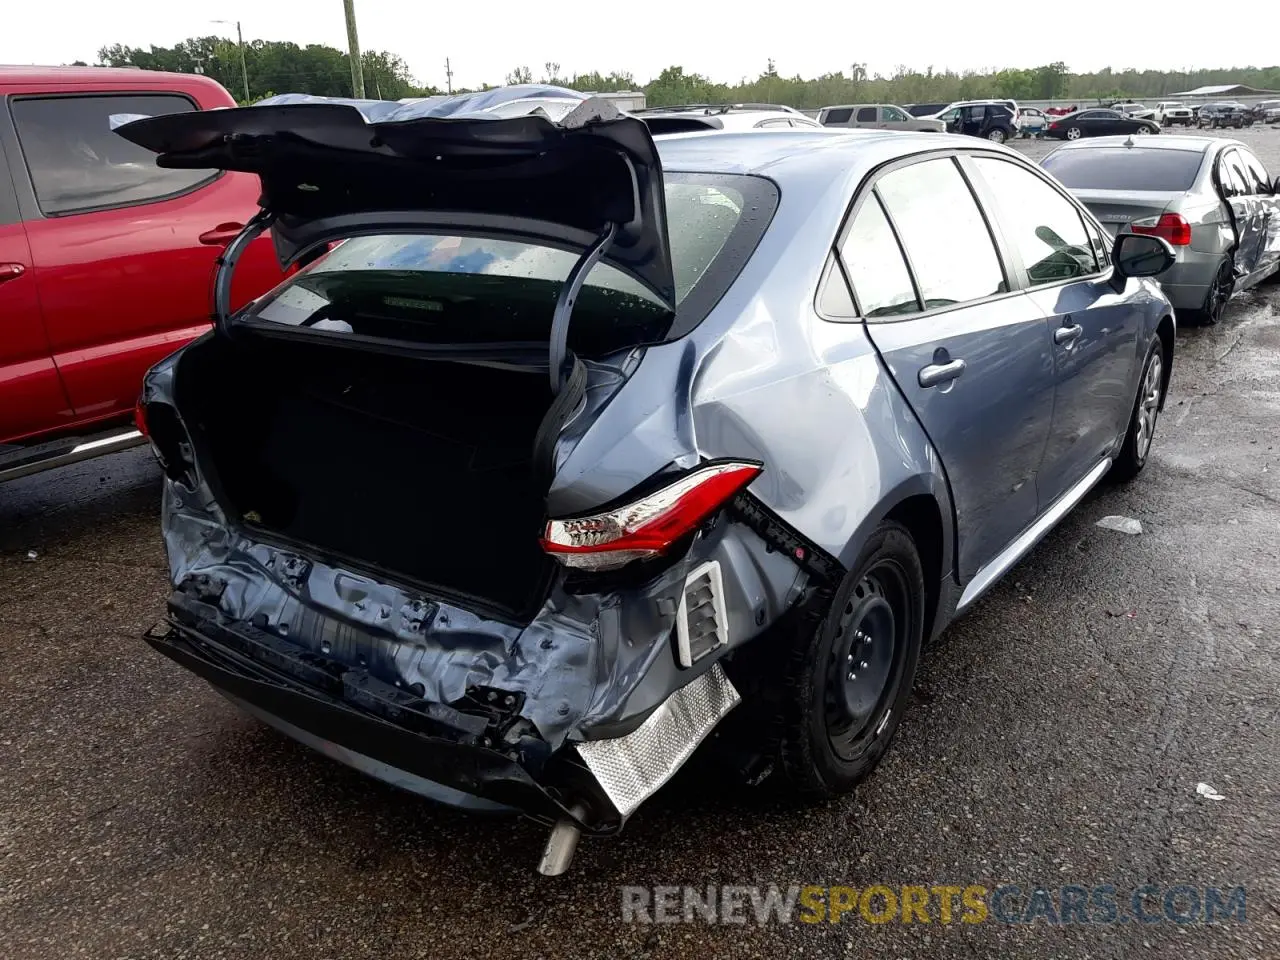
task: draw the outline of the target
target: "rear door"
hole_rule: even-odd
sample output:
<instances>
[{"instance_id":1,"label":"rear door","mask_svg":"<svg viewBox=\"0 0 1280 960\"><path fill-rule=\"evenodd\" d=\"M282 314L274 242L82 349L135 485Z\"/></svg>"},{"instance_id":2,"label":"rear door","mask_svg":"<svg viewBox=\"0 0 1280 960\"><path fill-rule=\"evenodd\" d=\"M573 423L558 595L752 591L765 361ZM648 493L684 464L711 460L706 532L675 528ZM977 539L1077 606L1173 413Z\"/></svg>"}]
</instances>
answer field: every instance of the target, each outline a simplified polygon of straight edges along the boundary
<instances>
[{"instance_id":1,"label":"rear door","mask_svg":"<svg viewBox=\"0 0 1280 960\"><path fill-rule=\"evenodd\" d=\"M11 175L6 164L6 151L11 148L11 131L4 116L0 114L0 445L54 429L71 421L71 412L52 357L44 327L36 285L36 277Z\"/></svg>"},{"instance_id":2,"label":"rear door","mask_svg":"<svg viewBox=\"0 0 1280 960\"><path fill-rule=\"evenodd\" d=\"M1012 266L1047 325L1052 342L1056 387L1051 431L1038 472L1039 506L1043 510L1089 473L1113 448L1127 421L1133 400L1142 314L1129 298L1141 283L1131 279L1119 294L1112 288L1103 240L1096 227L1084 217L1074 201L1043 177L1019 164L997 157L974 157L970 161L983 187L982 197L1001 226Z\"/></svg>"},{"instance_id":3,"label":"rear door","mask_svg":"<svg viewBox=\"0 0 1280 960\"><path fill-rule=\"evenodd\" d=\"M1235 275L1241 279L1247 278L1260 268L1266 250L1268 225L1266 221L1267 208L1262 198L1254 194L1252 179L1238 150L1234 146L1220 152L1215 169L1215 180L1224 199L1230 208L1237 239L1234 261Z\"/></svg>"},{"instance_id":4,"label":"rear door","mask_svg":"<svg viewBox=\"0 0 1280 960\"><path fill-rule=\"evenodd\" d=\"M990 229L954 157L931 157L888 169L861 200L838 249L871 338L941 457L952 491L960 533L958 562L962 579L969 579L1033 521L1037 513L1036 470L1049 434L1054 392L1052 345L1049 329L1038 309L1025 295L1013 293Z\"/></svg>"},{"instance_id":5,"label":"rear door","mask_svg":"<svg viewBox=\"0 0 1280 960\"><path fill-rule=\"evenodd\" d=\"M1250 193L1261 216L1261 249L1254 269L1265 275L1273 270L1280 261L1280 197L1275 194L1275 181L1260 160L1250 150L1237 146L1236 151L1243 166Z\"/></svg>"},{"instance_id":6,"label":"rear door","mask_svg":"<svg viewBox=\"0 0 1280 960\"><path fill-rule=\"evenodd\" d=\"M28 89L8 101L19 154L11 168L29 197L26 226L49 343L78 421L109 419L132 410L145 369L207 328L211 314L211 285L216 256L257 208L259 188L256 177L217 174L214 170L160 170L152 155L114 134L112 116L195 111L199 105L190 95L168 91L112 92L54 87ZM266 245L258 245L237 274L237 300L242 303L273 285L281 276Z\"/></svg>"},{"instance_id":7,"label":"rear door","mask_svg":"<svg viewBox=\"0 0 1280 960\"><path fill-rule=\"evenodd\" d=\"M857 127L863 128L868 127L875 127L879 125L878 112L876 107L872 106L865 106L857 109L851 125Z\"/></svg>"}]
</instances>

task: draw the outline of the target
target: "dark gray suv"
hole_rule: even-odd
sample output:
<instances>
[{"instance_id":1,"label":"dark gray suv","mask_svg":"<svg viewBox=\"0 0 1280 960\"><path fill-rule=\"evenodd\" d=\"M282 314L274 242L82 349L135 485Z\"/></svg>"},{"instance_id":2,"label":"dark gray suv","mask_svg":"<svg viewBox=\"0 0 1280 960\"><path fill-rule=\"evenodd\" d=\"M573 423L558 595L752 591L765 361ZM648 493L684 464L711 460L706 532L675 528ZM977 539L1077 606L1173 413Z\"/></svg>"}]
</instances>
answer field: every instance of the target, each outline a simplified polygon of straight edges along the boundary
<instances>
[{"instance_id":1,"label":"dark gray suv","mask_svg":"<svg viewBox=\"0 0 1280 960\"><path fill-rule=\"evenodd\" d=\"M229 248L217 280L217 329L149 372L140 416L167 477L161 518L173 584L167 615L148 641L261 720L347 764L410 790L468 809L523 812L553 827L542 871L563 871L579 834L610 835L720 726L721 756L752 781L771 776L804 797L846 793L880 760L904 714L922 646L971 605L1107 474L1126 480L1143 468L1172 367L1175 318L1153 277L1173 260L1164 239L1125 234L1111 244L1094 218L1049 176L1006 148L943 135L799 130L652 136L643 122L589 99L554 123L546 117L487 118L495 93L391 109L376 122L337 102L273 105L137 120L119 131L172 167L232 168L261 175L264 209ZM314 262L235 315L225 309L238 253L268 227L283 263Z\"/></svg>"}]
</instances>

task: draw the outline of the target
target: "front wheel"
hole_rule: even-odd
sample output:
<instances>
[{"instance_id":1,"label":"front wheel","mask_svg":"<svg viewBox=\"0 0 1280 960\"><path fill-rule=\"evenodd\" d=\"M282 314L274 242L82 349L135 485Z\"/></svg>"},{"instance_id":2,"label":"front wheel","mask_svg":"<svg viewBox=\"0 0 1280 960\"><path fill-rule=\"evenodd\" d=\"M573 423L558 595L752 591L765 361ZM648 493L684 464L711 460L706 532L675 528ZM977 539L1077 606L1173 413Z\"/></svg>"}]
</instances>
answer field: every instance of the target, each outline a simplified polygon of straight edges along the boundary
<instances>
[{"instance_id":1,"label":"front wheel","mask_svg":"<svg viewBox=\"0 0 1280 960\"><path fill-rule=\"evenodd\" d=\"M835 590L818 626L799 627L790 642L775 730L775 754L787 785L800 797L819 801L849 792L874 769L886 751L902 717L912 687L923 641L925 585L921 560L909 532L898 523L885 522L871 535L853 567Z\"/></svg>"},{"instance_id":2,"label":"front wheel","mask_svg":"<svg viewBox=\"0 0 1280 960\"><path fill-rule=\"evenodd\" d=\"M1069 140L1077 140L1081 138L1083 132L1079 127L1071 127L1066 132L1066 138Z\"/></svg>"},{"instance_id":3,"label":"front wheel","mask_svg":"<svg viewBox=\"0 0 1280 960\"><path fill-rule=\"evenodd\" d=\"M1129 426L1120 452L1111 469L1111 477L1121 483L1133 479L1145 466L1163 398L1164 384L1164 364L1160 341L1157 337L1150 348L1144 366Z\"/></svg>"},{"instance_id":4,"label":"front wheel","mask_svg":"<svg viewBox=\"0 0 1280 960\"><path fill-rule=\"evenodd\" d=\"M1150 135L1153 131L1149 128L1145 126L1141 126L1135 131L1137 135Z\"/></svg>"}]
</instances>

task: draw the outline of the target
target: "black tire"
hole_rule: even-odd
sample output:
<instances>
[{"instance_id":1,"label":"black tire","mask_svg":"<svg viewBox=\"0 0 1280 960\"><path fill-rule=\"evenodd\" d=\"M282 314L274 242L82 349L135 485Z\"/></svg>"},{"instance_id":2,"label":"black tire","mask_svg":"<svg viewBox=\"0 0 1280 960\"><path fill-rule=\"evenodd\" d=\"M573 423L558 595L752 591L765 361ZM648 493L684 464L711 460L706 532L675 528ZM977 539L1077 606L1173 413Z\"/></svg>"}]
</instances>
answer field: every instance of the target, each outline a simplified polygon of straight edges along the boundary
<instances>
[{"instance_id":1,"label":"black tire","mask_svg":"<svg viewBox=\"0 0 1280 960\"><path fill-rule=\"evenodd\" d=\"M849 573L833 592L832 599L815 630L812 618L803 618L789 641L782 694L774 727L776 761L790 792L805 800L824 800L849 792L874 769L887 750L903 714L913 683L923 641L925 585L920 557L908 531L897 523L885 522L872 534ZM861 668L863 680L852 679Z\"/></svg>"},{"instance_id":2,"label":"black tire","mask_svg":"<svg viewBox=\"0 0 1280 960\"><path fill-rule=\"evenodd\" d=\"M1077 127L1071 127L1065 131L1065 138L1069 140L1077 140L1082 138L1084 134L1082 129Z\"/></svg>"},{"instance_id":3,"label":"black tire","mask_svg":"<svg viewBox=\"0 0 1280 960\"><path fill-rule=\"evenodd\" d=\"M1151 443L1164 395L1164 359L1160 341L1157 336L1148 352L1144 362L1130 419L1121 449L1110 470L1109 476L1113 481L1121 483L1130 481L1141 472L1148 458Z\"/></svg>"},{"instance_id":4,"label":"black tire","mask_svg":"<svg viewBox=\"0 0 1280 960\"><path fill-rule=\"evenodd\" d=\"M1009 137L1008 133L1001 127L990 128L986 135L986 139L999 143L1005 143Z\"/></svg>"},{"instance_id":5,"label":"black tire","mask_svg":"<svg viewBox=\"0 0 1280 960\"><path fill-rule=\"evenodd\" d=\"M1194 317L1203 326L1213 326L1219 322L1234 288L1234 275L1233 260L1227 259L1221 265L1206 293L1205 300L1201 308L1194 312Z\"/></svg>"}]
</instances>

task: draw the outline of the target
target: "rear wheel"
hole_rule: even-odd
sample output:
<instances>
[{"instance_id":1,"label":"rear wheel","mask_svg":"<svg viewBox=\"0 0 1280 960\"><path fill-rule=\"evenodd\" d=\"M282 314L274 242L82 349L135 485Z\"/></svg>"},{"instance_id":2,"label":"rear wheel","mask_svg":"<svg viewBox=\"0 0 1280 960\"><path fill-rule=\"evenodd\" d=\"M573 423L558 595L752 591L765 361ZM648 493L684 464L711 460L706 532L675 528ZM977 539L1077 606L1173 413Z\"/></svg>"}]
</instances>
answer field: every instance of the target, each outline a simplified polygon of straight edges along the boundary
<instances>
[{"instance_id":1,"label":"rear wheel","mask_svg":"<svg viewBox=\"0 0 1280 960\"><path fill-rule=\"evenodd\" d=\"M1001 128L992 128L987 135L987 139L999 143L1004 143L1007 139L1007 133Z\"/></svg>"},{"instance_id":2,"label":"rear wheel","mask_svg":"<svg viewBox=\"0 0 1280 960\"><path fill-rule=\"evenodd\" d=\"M1081 138L1083 131L1077 127L1070 127L1066 132L1066 138L1069 140L1077 140Z\"/></svg>"},{"instance_id":3,"label":"rear wheel","mask_svg":"<svg viewBox=\"0 0 1280 960\"><path fill-rule=\"evenodd\" d=\"M1205 325L1216 325L1221 318L1234 287L1234 273L1233 262L1229 259L1222 263L1207 291L1204 304L1197 314L1199 321Z\"/></svg>"},{"instance_id":4,"label":"rear wheel","mask_svg":"<svg viewBox=\"0 0 1280 960\"><path fill-rule=\"evenodd\" d=\"M1164 365L1158 337L1150 348L1144 366L1129 426L1120 452L1111 469L1111 477L1120 483L1130 480L1143 470L1148 455L1163 397L1164 381Z\"/></svg>"},{"instance_id":5,"label":"rear wheel","mask_svg":"<svg viewBox=\"0 0 1280 960\"><path fill-rule=\"evenodd\" d=\"M923 640L925 588L920 557L907 529L896 523L884 523L873 533L851 570L838 587L821 623L792 637L776 728L776 755L788 786L800 797L824 800L849 791L872 771L886 751L901 718L911 690Z\"/></svg>"}]
</instances>

